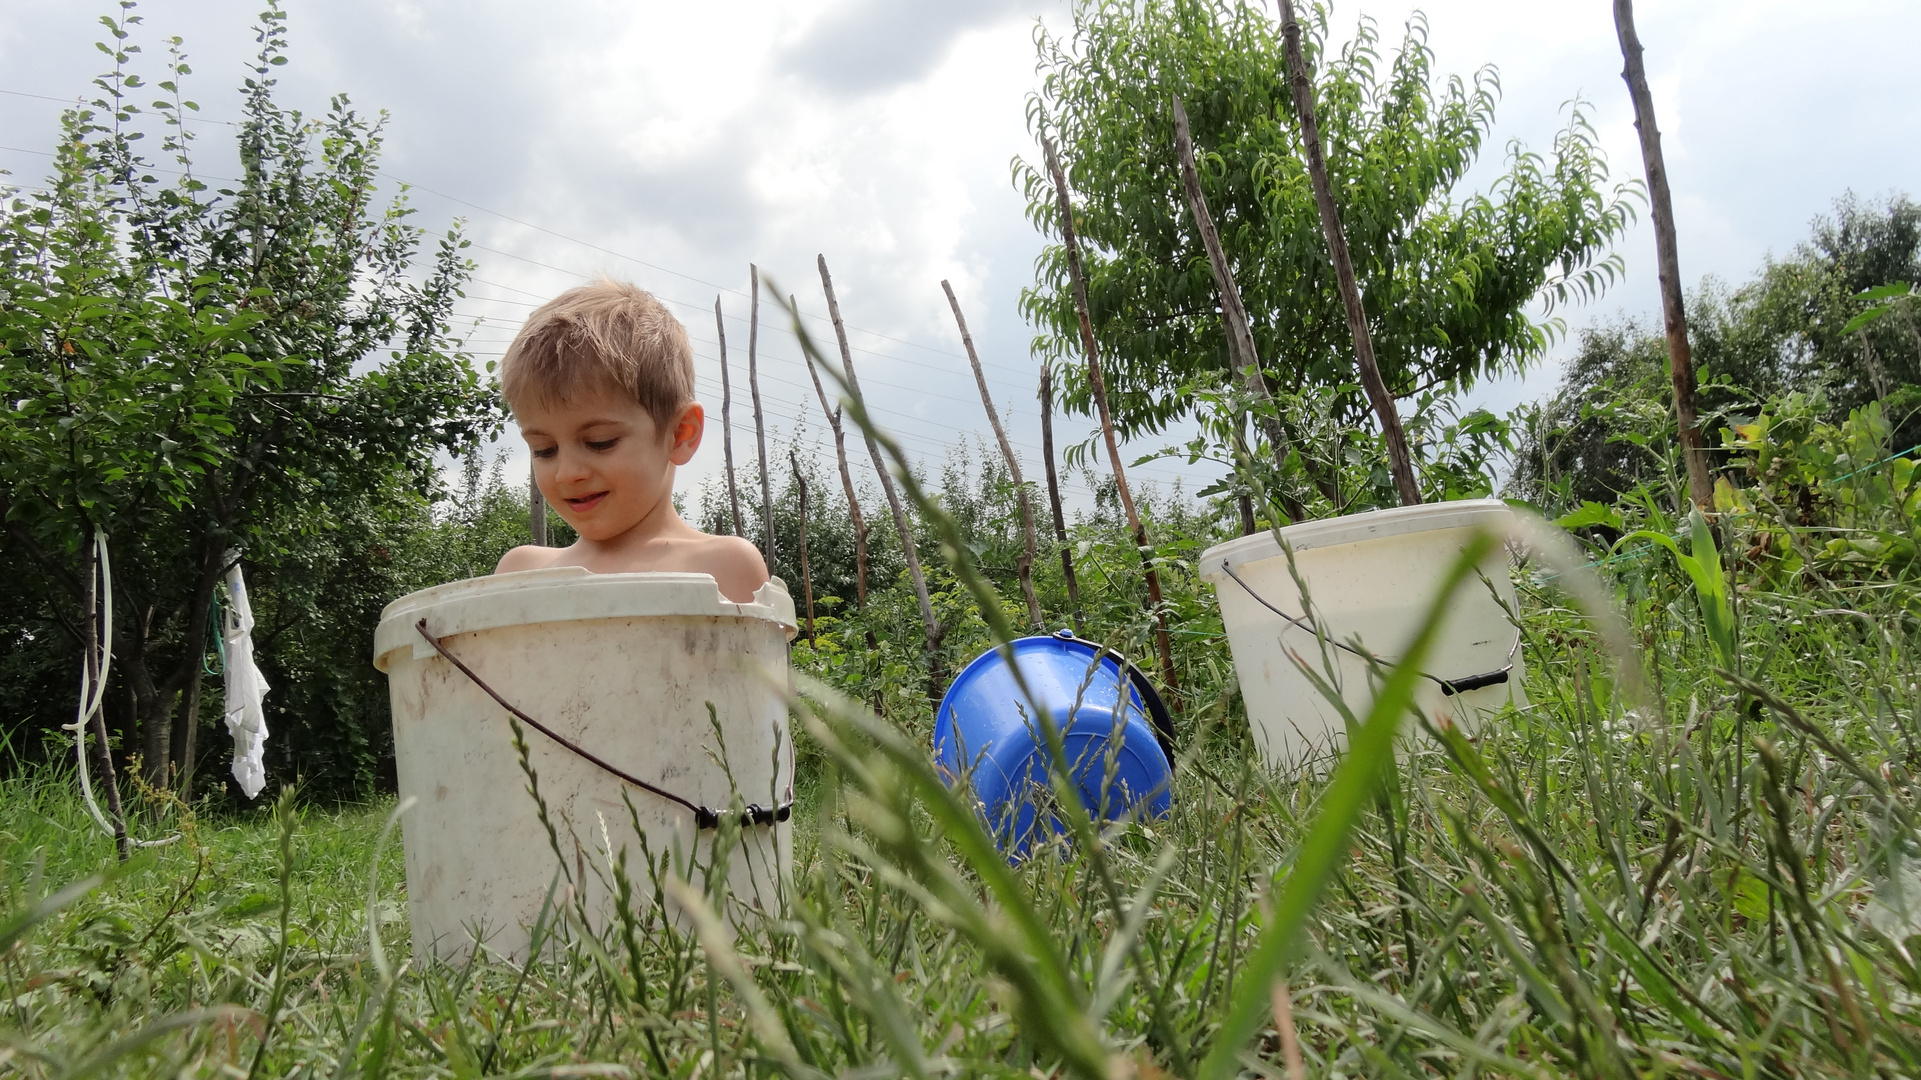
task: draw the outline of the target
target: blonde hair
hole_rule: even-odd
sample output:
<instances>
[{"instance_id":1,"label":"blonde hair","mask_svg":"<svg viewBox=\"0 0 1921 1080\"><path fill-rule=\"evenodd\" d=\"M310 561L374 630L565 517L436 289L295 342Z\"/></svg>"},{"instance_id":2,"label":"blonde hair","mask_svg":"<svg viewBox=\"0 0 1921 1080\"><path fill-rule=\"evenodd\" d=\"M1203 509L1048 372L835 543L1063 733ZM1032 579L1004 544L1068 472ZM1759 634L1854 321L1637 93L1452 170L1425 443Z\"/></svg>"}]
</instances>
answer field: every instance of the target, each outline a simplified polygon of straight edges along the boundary
<instances>
[{"instance_id":1,"label":"blonde hair","mask_svg":"<svg viewBox=\"0 0 1921 1080\"><path fill-rule=\"evenodd\" d=\"M681 409L696 398L692 348L683 325L651 294L631 284L603 279L567 291L532 312L503 356L499 369L502 392L510 403L532 397L564 401L599 379L631 394L659 425L669 425Z\"/></svg>"}]
</instances>

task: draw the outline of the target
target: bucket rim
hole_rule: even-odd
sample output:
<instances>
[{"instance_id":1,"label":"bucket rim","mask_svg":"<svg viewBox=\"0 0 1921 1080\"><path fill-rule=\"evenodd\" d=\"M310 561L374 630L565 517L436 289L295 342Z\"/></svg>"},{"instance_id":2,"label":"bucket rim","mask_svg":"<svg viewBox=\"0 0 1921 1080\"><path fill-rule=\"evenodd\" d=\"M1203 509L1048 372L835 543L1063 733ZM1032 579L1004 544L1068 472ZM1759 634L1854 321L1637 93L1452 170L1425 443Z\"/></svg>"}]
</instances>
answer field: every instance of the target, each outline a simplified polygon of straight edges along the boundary
<instances>
[{"instance_id":1,"label":"bucket rim","mask_svg":"<svg viewBox=\"0 0 1921 1080\"><path fill-rule=\"evenodd\" d=\"M1300 523L1282 528L1280 534L1297 552L1336 547L1368 540L1469 527L1507 519L1513 509L1502 499L1486 498L1380 509ZM1201 554L1201 578L1217 585L1226 579L1219 565L1224 561L1233 567L1282 555L1271 533L1264 530L1210 547Z\"/></svg>"},{"instance_id":2,"label":"bucket rim","mask_svg":"<svg viewBox=\"0 0 1921 1080\"><path fill-rule=\"evenodd\" d=\"M798 622L793 602L783 580L773 576L756 591L753 602L740 603L724 599L713 576L704 573L654 572L598 574L581 567L552 567L465 579L423 589L398 598L384 608L374 636L374 662L377 670L388 671L390 655L409 648L417 660L433 654L414 627L424 617L437 637L530 624L654 616L682 616L754 619L777 624L788 641L798 634Z\"/></svg>"},{"instance_id":3,"label":"bucket rim","mask_svg":"<svg viewBox=\"0 0 1921 1080\"><path fill-rule=\"evenodd\" d=\"M1171 715L1158 691L1145 671L1120 652L1097 641L1077 635L1072 629L1064 627L1050 632L1023 636L1008 643L1017 653L1047 647L1066 647L1100 657L1101 664L1112 663L1126 679L1134 695L1140 699L1144 719L1159 748L1171 775L1175 758L1175 733ZM934 740L936 748L942 744L944 731L951 737L948 707L950 700L960 687L1001 659L998 645L973 658L949 683L936 710Z\"/></svg>"}]
</instances>

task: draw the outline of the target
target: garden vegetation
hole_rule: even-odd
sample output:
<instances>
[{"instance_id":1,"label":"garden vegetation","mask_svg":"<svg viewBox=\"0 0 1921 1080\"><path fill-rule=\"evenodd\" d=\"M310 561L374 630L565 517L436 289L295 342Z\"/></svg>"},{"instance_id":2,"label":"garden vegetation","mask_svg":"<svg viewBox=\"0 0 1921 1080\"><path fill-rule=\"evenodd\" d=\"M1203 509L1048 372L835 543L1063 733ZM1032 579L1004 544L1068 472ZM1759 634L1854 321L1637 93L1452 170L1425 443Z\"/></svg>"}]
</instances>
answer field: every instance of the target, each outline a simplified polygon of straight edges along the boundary
<instances>
[{"instance_id":1,"label":"garden vegetation","mask_svg":"<svg viewBox=\"0 0 1921 1080\"><path fill-rule=\"evenodd\" d=\"M1843 198L1803 246L1740 286L1702 285L1691 322L1716 481L1712 515L1694 512L1674 444L1659 331L1624 322L1583 331L1562 390L1512 417L1453 412L1451 391L1535 358L1557 330L1524 314L1543 291L1596 292L1609 282L1607 244L1634 195L1610 189L1577 113L1549 164L1518 153L1492 196L1450 194L1492 118L1486 89L1433 80L1418 24L1384 65L1369 30L1340 58L1309 48L1327 84L1331 166L1362 222L1353 243L1364 282L1405 289L1406 326L1377 312L1426 498L1505 493L1563 525L1579 548L1515 548L1528 701L1465 732L1406 713L1414 659L1393 670L1332 771L1276 774L1254 755L1216 604L1194 569L1205 546L1284 519L1271 497L1283 486L1324 513L1392 504L1378 445L1353 427L1359 391L1337 373L1338 302L1301 253L1319 226L1300 193L1274 28L1237 5L1081 5L1072 41L1044 39L1037 113L1074 168L1102 343L1116 356L1117 410L1138 439L1188 408L1240 417L1265 406L1236 397L1148 72L1176 72L1274 384L1274 412L1308 456L1238 455L1238 419L1165 453L1233 460L1235 477L1212 491L1153 490L1139 500L1165 599L1156 613L1110 480L1069 529L1078 611L1052 547L1031 566L1044 614L1140 658L1164 615L1184 701L1171 815L1103 825L1062 799L1063 837L1015 866L934 770L920 605L891 529L872 534L866 608L857 611L853 528L829 461L776 447L771 523L710 485L688 510L706 529L777 534L778 574L795 583L804 541L818 618L793 650L800 785L792 889L731 939L703 914L739 908L713 873L667 896L639 893L604 927L557 887L529 958L442 963L409 952L384 685L366 655L379 606L408 590L480 573L530 533L525 496L481 450L503 415L448 322L468 272L457 229L429 242L402 202L376 202L379 127L338 98L316 119L275 102L284 17L268 12L239 130L240 181L195 177L179 42L152 87L138 76L137 15L115 15L99 102L68 114L50 178L9 192L0 222L1 689L8 757L0 799L0 1067L29 1076L1140 1077L1910 1075L1921 1069L1921 692L1916 423L1921 353L1908 286L1921 274L1921 212L1905 198ZM846 417L890 455L910 507L949 672L1025 623L1019 496L998 454L976 444L929 471L905 458L851 396ZM220 788L208 612L233 549L255 585L278 796L252 810ZM120 862L79 801L67 737L96 535L111 548L118 611L106 720L133 833L178 839ZM1058 258L1047 256L1028 300L1046 360L1077 386ZM1432 150L1409 192L1369 191L1368 147ZM632 891L639 853L595 852L581 865ZM1289 348L1274 329L1299 317L1328 331ZM1101 111L1125 99L1147 120L1130 127ZM1475 293L1465 259L1507 284ZM139 155L148 118L166 169ZM798 479L813 489L802 534Z\"/></svg>"}]
</instances>

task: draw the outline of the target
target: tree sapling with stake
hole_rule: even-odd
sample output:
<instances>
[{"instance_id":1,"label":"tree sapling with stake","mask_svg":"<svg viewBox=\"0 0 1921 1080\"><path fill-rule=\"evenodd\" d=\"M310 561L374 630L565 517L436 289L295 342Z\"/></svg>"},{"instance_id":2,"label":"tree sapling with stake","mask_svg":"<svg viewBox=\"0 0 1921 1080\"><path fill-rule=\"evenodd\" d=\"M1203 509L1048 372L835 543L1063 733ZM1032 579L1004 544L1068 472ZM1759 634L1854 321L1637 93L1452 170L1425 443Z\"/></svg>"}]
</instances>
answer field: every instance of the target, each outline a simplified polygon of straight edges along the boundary
<instances>
[{"instance_id":1,"label":"tree sapling with stake","mask_svg":"<svg viewBox=\"0 0 1921 1080\"><path fill-rule=\"evenodd\" d=\"M1055 187L1059 224L1067 254L1074 301L1088 372L1089 386L1097 409L1110 465L1116 484L1116 489L1142 562L1155 619L1157 649L1169 707L1181 711L1179 686L1174 667L1160 580L1154 561L1154 556L1127 482L1103 382L1097 346L1093 331L1066 176L1059 163L1051 139L1042 139L1046 162Z\"/></svg>"}]
</instances>

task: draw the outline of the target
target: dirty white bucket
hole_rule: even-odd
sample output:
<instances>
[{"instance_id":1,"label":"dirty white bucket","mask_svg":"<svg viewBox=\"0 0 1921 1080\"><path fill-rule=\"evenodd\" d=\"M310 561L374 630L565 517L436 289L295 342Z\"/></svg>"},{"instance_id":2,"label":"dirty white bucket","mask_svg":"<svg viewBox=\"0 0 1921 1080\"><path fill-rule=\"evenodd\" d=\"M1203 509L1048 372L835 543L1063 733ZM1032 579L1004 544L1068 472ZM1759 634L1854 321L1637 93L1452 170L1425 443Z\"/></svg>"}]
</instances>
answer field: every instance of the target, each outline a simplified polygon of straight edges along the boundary
<instances>
[{"instance_id":1,"label":"dirty white bucket","mask_svg":"<svg viewBox=\"0 0 1921 1080\"><path fill-rule=\"evenodd\" d=\"M1512 512L1501 500L1484 499L1387 509L1298 524L1282 529L1326 641L1326 649L1308 624L1292 625L1278 611L1297 618L1306 612L1301 592L1273 535L1264 531L1214 546L1201 556L1201 576L1215 586L1249 721L1266 761L1283 769L1324 762L1345 745L1345 722L1296 662L1295 656L1336 687L1355 716L1365 718L1374 695L1365 660L1335 644L1354 645L1387 661L1397 660L1412 640L1447 571L1478 527L1502 531ZM1446 615L1417 686L1414 700L1424 713L1474 730L1481 715L1510 703L1525 705L1518 633L1501 606L1515 603L1505 550L1498 547L1479 568L1495 591L1476 577L1463 583ZM1451 694L1436 679L1456 685Z\"/></svg>"},{"instance_id":2,"label":"dirty white bucket","mask_svg":"<svg viewBox=\"0 0 1921 1080\"><path fill-rule=\"evenodd\" d=\"M782 688L787 681L787 644L796 631L793 601L778 578L761 587L751 604L726 601L709 575L676 573L594 574L580 568L553 568L470 579L409 594L386 607L375 636L375 665L389 676L400 797L417 800L401 820L415 955L462 956L478 930L492 952L519 957L559 867L515 751L507 711L418 631L421 620L443 648L507 702L589 755L696 807L725 812L739 799L779 822L745 825L729 858L730 920L756 908L774 913L791 868L790 824L793 760ZM689 875L689 864L708 865L716 829L700 827L696 811L627 781L523 722L524 734L566 867L555 901L566 898L570 876L600 927L612 914L610 862L624 847L638 905L651 903L655 891L640 841Z\"/></svg>"}]
</instances>

